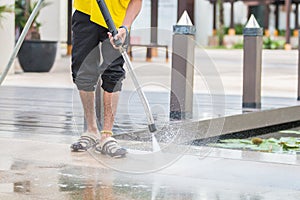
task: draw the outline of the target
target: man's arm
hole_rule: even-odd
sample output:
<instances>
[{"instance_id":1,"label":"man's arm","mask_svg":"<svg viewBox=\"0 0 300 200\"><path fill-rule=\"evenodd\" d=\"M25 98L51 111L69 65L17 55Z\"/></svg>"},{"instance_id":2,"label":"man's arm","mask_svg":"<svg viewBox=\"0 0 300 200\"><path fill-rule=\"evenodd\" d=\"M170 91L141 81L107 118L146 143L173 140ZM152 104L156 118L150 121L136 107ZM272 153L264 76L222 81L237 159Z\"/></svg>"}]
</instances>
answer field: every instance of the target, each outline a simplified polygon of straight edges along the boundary
<instances>
[{"instance_id":1,"label":"man's arm","mask_svg":"<svg viewBox=\"0 0 300 200\"><path fill-rule=\"evenodd\" d=\"M129 3L124 20L123 19L123 24L121 25L128 27L126 28L130 28L133 22L139 13L141 9L142 5L142 0L131 0Z\"/></svg>"},{"instance_id":2,"label":"man's arm","mask_svg":"<svg viewBox=\"0 0 300 200\"><path fill-rule=\"evenodd\" d=\"M122 42L123 43L124 43L126 36L128 30L125 28L130 29L131 26L133 22L136 18L140 11L142 6L142 0L131 0L129 3L127 8L125 17L123 21L122 26L124 26L127 28L122 27L118 29L118 33L115 37L115 39L120 38L121 38ZM109 32L109 37L112 44L115 48L112 36Z\"/></svg>"}]
</instances>

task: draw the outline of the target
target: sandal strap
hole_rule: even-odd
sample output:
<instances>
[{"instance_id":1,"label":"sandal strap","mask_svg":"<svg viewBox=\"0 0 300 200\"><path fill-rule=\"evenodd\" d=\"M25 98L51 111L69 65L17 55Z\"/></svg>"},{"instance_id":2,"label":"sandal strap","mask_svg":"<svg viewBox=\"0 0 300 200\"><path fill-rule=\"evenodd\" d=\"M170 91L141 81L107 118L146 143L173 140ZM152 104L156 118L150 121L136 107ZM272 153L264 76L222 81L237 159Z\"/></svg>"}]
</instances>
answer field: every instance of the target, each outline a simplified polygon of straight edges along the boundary
<instances>
[{"instance_id":1,"label":"sandal strap","mask_svg":"<svg viewBox=\"0 0 300 200\"><path fill-rule=\"evenodd\" d=\"M84 135L83 133L79 139L79 141L82 137L82 139L85 138L89 140L91 140L96 143L100 140L99 139L96 134L90 133L84 133Z\"/></svg>"},{"instance_id":2,"label":"sandal strap","mask_svg":"<svg viewBox=\"0 0 300 200\"><path fill-rule=\"evenodd\" d=\"M115 138L111 137L109 137L105 139L104 140L101 144L101 151L104 155L105 154L112 156L112 157L121 156L125 155L127 151L119 145Z\"/></svg>"},{"instance_id":3,"label":"sandal strap","mask_svg":"<svg viewBox=\"0 0 300 200\"><path fill-rule=\"evenodd\" d=\"M113 150L119 147L118 143L117 143L116 139L112 138L113 137L109 137L105 139L104 138L104 142L103 140L101 147L102 145L102 151L104 151L106 153L114 153Z\"/></svg>"},{"instance_id":4,"label":"sandal strap","mask_svg":"<svg viewBox=\"0 0 300 200\"><path fill-rule=\"evenodd\" d=\"M81 150L86 150L94 146L98 143L99 143L99 140L95 134L87 133L85 133L81 135L77 142L72 145L71 148L76 151Z\"/></svg>"}]
</instances>

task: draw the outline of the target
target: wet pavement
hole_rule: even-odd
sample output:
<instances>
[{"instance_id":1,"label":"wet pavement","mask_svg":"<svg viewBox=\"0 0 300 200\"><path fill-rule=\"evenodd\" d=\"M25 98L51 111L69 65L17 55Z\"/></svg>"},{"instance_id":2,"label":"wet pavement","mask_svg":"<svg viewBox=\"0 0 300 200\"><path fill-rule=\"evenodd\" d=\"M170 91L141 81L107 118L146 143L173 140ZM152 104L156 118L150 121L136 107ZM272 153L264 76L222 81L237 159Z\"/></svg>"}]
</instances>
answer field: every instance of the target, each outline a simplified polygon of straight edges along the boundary
<instances>
[{"instance_id":1,"label":"wet pavement","mask_svg":"<svg viewBox=\"0 0 300 200\"><path fill-rule=\"evenodd\" d=\"M300 191L300 157L296 155L285 155L255 152L248 152L236 150L214 149L203 147L193 147L184 155L170 165L156 170L150 173L146 172L137 173L111 169L123 165L134 160L135 168L143 168L149 164L142 159L136 159L137 152L133 152L123 159L113 159L97 155L95 160L93 152L75 153L70 153L68 145L49 142L40 142L18 139L0 139L1 150L0 174L1 178L0 185L0 199L138 199L185 199L190 200L195 199L204 200L209 199L213 200L228 199L238 200L289 199L293 200L299 199ZM206 152L203 156L200 152Z\"/></svg>"},{"instance_id":2,"label":"wet pavement","mask_svg":"<svg viewBox=\"0 0 300 200\"><path fill-rule=\"evenodd\" d=\"M9 76L5 85L0 88L0 199L96 199L153 200L157 199L218 200L279 200L284 199L295 200L300 198L300 156L295 154L280 154L215 148L203 146L178 145L170 143L161 145L162 151L152 153L151 142L119 141L130 152L125 159L112 159L103 155L96 154L93 150L81 153L70 152L69 145L78 138L83 128L83 116L77 92L71 83L68 68L69 58L61 58L51 73L42 74L24 73ZM195 84L194 120L208 119L218 115L213 110L215 106L225 106L221 114L225 116L244 113L241 107L241 66L240 51L225 51L209 50L207 55L197 53L197 63L204 59L213 60L224 85L225 98L213 105L211 101L211 94L199 86ZM294 58L296 54L295 50L289 53L276 51L270 55L267 50L264 54L265 61L262 105L264 110L299 105L295 97L295 84L296 70ZM169 93L167 92L169 71L161 61L154 60L152 64L136 61L134 65L140 65L136 71L141 78L156 119L160 124L168 123L168 115ZM137 97L130 89L132 85L129 81L124 84L126 89L121 95L116 122L115 132L120 133L133 130L146 130L146 119ZM154 72L157 68L161 68L160 74ZM195 82L200 83L201 75Z\"/></svg>"}]
</instances>

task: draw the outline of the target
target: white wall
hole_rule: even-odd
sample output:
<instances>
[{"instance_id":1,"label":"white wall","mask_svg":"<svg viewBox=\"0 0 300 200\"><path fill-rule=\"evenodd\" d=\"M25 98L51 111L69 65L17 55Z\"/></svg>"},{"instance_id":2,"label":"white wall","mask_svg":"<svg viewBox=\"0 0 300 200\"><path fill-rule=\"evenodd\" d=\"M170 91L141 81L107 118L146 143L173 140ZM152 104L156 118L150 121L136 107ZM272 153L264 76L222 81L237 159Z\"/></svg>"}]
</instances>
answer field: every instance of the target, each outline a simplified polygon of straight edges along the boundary
<instances>
[{"instance_id":1,"label":"white wall","mask_svg":"<svg viewBox=\"0 0 300 200\"><path fill-rule=\"evenodd\" d=\"M15 41L14 18L14 13L9 13L4 15L4 17L1 21L0 30L0 45L1 43L0 50L0 72L4 71L3 70L6 66L13 51ZM14 4L14 1L8 0L2 0L0 5L9 4ZM10 72L8 73L13 73L14 71L14 66L12 66Z\"/></svg>"}]
</instances>

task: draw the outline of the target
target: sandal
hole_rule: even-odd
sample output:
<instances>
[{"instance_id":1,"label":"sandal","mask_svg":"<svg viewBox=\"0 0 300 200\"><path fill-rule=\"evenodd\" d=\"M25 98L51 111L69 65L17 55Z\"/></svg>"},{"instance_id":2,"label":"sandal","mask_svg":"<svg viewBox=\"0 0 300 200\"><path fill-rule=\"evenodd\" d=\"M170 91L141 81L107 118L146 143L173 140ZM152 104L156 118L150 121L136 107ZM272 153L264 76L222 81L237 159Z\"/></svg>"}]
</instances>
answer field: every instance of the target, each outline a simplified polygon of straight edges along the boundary
<instances>
[{"instance_id":1,"label":"sandal","mask_svg":"<svg viewBox=\"0 0 300 200\"><path fill-rule=\"evenodd\" d=\"M124 148L120 147L120 146L116 140L112 137L107 137L101 142L96 145L95 150L96 153L100 153L106 155L108 155L114 158L120 158L125 157L126 153L127 155L127 150Z\"/></svg>"},{"instance_id":2,"label":"sandal","mask_svg":"<svg viewBox=\"0 0 300 200\"><path fill-rule=\"evenodd\" d=\"M96 134L90 133L84 133L78 140L77 142L73 143L70 147L72 151L77 152L86 151L91 148L95 146L95 145L99 143L99 139L98 139Z\"/></svg>"}]
</instances>

